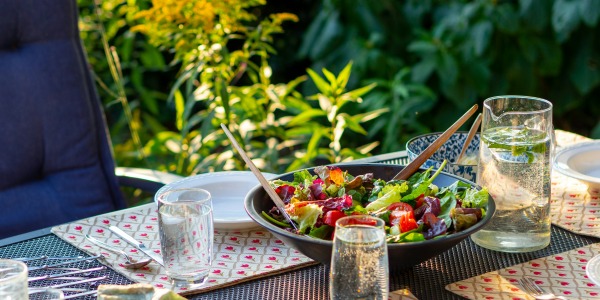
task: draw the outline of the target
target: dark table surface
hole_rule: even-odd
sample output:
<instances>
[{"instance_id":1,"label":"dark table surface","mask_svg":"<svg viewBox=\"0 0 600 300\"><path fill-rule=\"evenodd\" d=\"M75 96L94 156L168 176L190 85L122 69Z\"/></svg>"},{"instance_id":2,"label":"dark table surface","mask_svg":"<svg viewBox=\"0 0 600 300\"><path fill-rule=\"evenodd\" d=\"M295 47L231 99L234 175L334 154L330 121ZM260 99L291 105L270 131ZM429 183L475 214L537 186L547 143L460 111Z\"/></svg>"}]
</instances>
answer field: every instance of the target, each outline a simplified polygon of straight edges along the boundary
<instances>
[{"instance_id":1,"label":"dark table surface","mask_svg":"<svg viewBox=\"0 0 600 300\"><path fill-rule=\"evenodd\" d=\"M440 255L410 269L390 273L390 291L407 288L420 299L464 299L445 290L444 285L484 273L504 268L534 259L552 255L593 243L600 242L600 239L576 235L553 225L550 245L544 249L534 252L514 254L497 252L481 248L468 239ZM187 296L190 299L327 299L328 279L329 268L323 264L247 282L205 293ZM27 257L43 255L54 256L77 256L86 254L50 233L48 229L20 236L19 239L0 240L0 257L5 258ZM101 283L128 284L133 282L109 269L99 274L110 277ZM88 268L101 265L97 261L80 263L77 267Z\"/></svg>"},{"instance_id":2,"label":"dark table surface","mask_svg":"<svg viewBox=\"0 0 600 300\"><path fill-rule=\"evenodd\" d=\"M488 250L475 245L470 239L466 239L451 249L425 262L408 269L390 273L390 291L406 288L420 299L464 299L445 290L445 285L488 272L504 268L531 260L563 252L600 241L600 239L578 235L552 225L551 244L542 250L525 253L504 253ZM329 268L323 264L258 279L205 293L187 296L190 299L328 299L328 278ZM50 233L50 228L48 228L5 239L0 240L0 258L32 257L41 255L56 256L77 256L86 254ZM363 160L362 162L373 162L407 164L403 151ZM133 283L123 276L107 268L99 274L109 276L101 283L126 284ZM98 261L78 263L77 267L86 268L101 265ZM91 300L96 297L86 297Z\"/></svg>"}]
</instances>

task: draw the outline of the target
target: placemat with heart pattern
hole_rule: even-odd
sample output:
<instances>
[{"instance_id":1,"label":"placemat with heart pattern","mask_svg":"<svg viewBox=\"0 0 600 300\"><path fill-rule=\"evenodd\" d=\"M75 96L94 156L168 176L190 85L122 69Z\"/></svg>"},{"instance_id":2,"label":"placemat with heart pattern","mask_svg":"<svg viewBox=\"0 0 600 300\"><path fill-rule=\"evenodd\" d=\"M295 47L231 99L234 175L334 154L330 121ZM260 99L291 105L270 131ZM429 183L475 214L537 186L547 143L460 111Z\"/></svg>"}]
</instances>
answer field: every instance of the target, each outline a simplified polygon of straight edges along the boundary
<instances>
[{"instance_id":1,"label":"placemat with heart pattern","mask_svg":"<svg viewBox=\"0 0 600 300\"><path fill-rule=\"evenodd\" d=\"M595 193L591 194L587 191L587 185L576 179L564 175L553 170L551 182L551 218L552 224L578 234L596 237L600 237L600 195ZM590 139L576 134L558 130L556 130L557 151L563 147L582 142L590 141Z\"/></svg>"},{"instance_id":2,"label":"placemat with heart pattern","mask_svg":"<svg viewBox=\"0 0 600 300\"><path fill-rule=\"evenodd\" d=\"M281 241L265 230L235 231L221 231L215 230L214 259L207 283L198 288L191 290L175 288L176 292L183 295L204 292L228 286L254 279L317 264L316 262L297 251L287 246ZM124 212L93 217L52 228L52 232L64 240L78 248L89 253L100 253L106 257L105 264L135 282L148 283L160 288L173 288L163 268L154 262L138 270L131 270L123 267L124 259L117 254L100 248L85 239L85 233L90 235L130 254L137 259L146 258L143 254L115 235L107 227L111 225L115 225L143 243L153 251L160 254L160 240L158 234L158 220L156 207L153 203L141 206L136 210L128 210Z\"/></svg>"},{"instance_id":3,"label":"placemat with heart pattern","mask_svg":"<svg viewBox=\"0 0 600 300\"><path fill-rule=\"evenodd\" d=\"M468 299L535 299L521 290L518 280L526 276L532 278L540 286L546 290L569 299L598 299L600 295L600 287L591 282L586 274L586 265L589 260L596 255L600 255L600 243L586 246L551 256L533 260L522 264L472 277L461 281L446 285L445 289Z\"/></svg>"}]
</instances>

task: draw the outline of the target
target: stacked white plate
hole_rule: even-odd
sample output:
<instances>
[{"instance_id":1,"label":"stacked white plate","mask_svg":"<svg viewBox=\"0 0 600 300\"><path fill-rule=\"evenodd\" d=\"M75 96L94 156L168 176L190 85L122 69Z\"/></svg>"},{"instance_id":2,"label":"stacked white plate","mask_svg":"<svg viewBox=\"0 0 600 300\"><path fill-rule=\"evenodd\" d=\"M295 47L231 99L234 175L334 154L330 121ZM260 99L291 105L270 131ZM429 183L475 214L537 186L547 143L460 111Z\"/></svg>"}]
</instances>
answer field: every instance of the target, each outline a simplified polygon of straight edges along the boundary
<instances>
[{"instance_id":1,"label":"stacked white plate","mask_svg":"<svg viewBox=\"0 0 600 300\"><path fill-rule=\"evenodd\" d=\"M247 214L244 207L244 199L246 195L251 189L260 184L258 180L251 171L225 171L223 172L217 172L207 173L191 176L175 182L166 185L159 190L156 195L167 190L181 188L201 188L210 192L212 197L213 211L213 217L215 229L226 230L235 230L259 228L262 227L254 222ZM276 174L268 173L261 173L268 179L276 177Z\"/></svg>"},{"instance_id":2,"label":"stacked white plate","mask_svg":"<svg viewBox=\"0 0 600 300\"><path fill-rule=\"evenodd\" d=\"M597 141L586 142L575 144L562 149L556 155L554 161L554 169L563 174L577 179L588 185L588 190L590 194L595 194L600 192L600 141L596 140Z\"/></svg>"}]
</instances>

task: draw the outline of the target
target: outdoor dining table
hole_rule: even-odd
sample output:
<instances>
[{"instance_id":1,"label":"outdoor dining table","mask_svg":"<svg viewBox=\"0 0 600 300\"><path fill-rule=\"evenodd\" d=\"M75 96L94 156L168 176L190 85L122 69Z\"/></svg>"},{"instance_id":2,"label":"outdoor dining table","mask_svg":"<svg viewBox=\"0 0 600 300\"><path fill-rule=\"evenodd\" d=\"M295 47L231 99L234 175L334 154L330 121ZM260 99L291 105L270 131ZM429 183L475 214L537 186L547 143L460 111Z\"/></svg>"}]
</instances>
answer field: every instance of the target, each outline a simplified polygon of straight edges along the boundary
<instances>
[{"instance_id":1,"label":"outdoor dining table","mask_svg":"<svg viewBox=\"0 0 600 300\"><path fill-rule=\"evenodd\" d=\"M550 245L542 250L524 253L505 253L493 251L477 246L468 238L449 250L409 269L392 271L389 276L390 291L407 289L419 299L464 299L445 289L446 285L488 272L505 268L539 258L546 257L591 244L600 242L600 238L576 234L553 225ZM329 266L318 264L270 276L263 277L198 294L186 295L188 299L328 299L329 275ZM70 256L87 255L87 254L56 236L48 228L5 239L0 240L0 258L28 257L41 255ZM361 163L408 164L405 150L355 161ZM105 273L109 277L102 283L129 284L134 282L109 268ZM89 299L96 298L90 295Z\"/></svg>"}]
</instances>

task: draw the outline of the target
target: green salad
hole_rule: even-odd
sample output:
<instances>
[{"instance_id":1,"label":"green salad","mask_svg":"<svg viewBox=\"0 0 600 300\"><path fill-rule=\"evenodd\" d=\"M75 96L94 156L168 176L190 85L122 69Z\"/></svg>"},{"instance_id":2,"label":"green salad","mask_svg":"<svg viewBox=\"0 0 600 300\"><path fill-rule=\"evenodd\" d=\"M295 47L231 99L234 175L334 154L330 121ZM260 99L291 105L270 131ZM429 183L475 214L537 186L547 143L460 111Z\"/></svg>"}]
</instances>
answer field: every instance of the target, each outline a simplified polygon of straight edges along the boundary
<instances>
[{"instance_id":1,"label":"green salad","mask_svg":"<svg viewBox=\"0 0 600 300\"><path fill-rule=\"evenodd\" d=\"M339 218L350 215L370 215L378 217L386 221L387 243L401 243L427 240L461 231L473 226L485 216L488 199L488 191L484 188L479 190L464 182L458 181L447 187L440 188L432 183L443 167L431 175L432 168L416 173L407 180L386 180L374 178L372 173L352 175L336 166L323 166L314 168L314 175L306 169L293 173L293 181L274 180L270 183L285 204L285 210L299 230L295 231L275 205L270 211L263 211L262 215L270 222L289 231L331 241L333 236L336 222Z\"/></svg>"}]
</instances>

